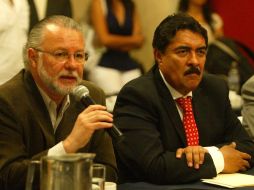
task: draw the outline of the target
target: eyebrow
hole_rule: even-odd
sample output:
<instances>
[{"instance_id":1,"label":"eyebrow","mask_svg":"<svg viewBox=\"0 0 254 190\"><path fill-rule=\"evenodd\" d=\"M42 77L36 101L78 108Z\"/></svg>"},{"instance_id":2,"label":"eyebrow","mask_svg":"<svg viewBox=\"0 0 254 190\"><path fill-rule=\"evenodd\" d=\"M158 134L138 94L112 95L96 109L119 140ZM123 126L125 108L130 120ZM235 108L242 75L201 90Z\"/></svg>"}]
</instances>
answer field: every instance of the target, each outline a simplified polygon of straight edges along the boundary
<instances>
[{"instance_id":1,"label":"eyebrow","mask_svg":"<svg viewBox=\"0 0 254 190\"><path fill-rule=\"evenodd\" d=\"M175 51L184 49L187 50L191 50L192 48L188 46L179 46L174 49L172 50ZM208 49L207 48L206 46L202 46L195 49L196 50Z\"/></svg>"}]
</instances>

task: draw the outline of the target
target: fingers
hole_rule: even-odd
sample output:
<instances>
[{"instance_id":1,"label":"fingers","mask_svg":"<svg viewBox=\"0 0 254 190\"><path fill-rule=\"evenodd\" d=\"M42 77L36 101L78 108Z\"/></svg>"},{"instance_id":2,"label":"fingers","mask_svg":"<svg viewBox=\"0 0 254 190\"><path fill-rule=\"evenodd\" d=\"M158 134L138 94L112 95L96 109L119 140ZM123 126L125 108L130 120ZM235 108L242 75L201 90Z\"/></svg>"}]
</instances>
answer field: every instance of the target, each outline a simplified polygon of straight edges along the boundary
<instances>
[{"instance_id":1,"label":"fingers","mask_svg":"<svg viewBox=\"0 0 254 190\"><path fill-rule=\"evenodd\" d=\"M242 167L241 166L240 171L245 171L249 169L251 167L249 162L247 160L243 160Z\"/></svg>"},{"instance_id":2,"label":"fingers","mask_svg":"<svg viewBox=\"0 0 254 190\"><path fill-rule=\"evenodd\" d=\"M107 111L106 112L106 107L101 105L92 105L88 107L79 115L79 118L80 122L85 124L85 122L88 127L91 126L92 126L96 129L101 128L107 128L112 126L113 119L113 115Z\"/></svg>"},{"instance_id":3,"label":"fingers","mask_svg":"<svg viewBox=\"0 0 254 190\"><path fill-rule=\"evenodd\" d=\"M199 146L194 146L192 147L187 147L186 152L187 150L186 155L187 163L189 167L193 167L193 165L195 169L199 169L201 163L202 165L204 161L204 156L206 151L203 147Z\"/></svg>"},{"instance_id":4,"label":"fingers","mask_svg":"<svg viewBox=\"0 0 254 190\"><path fill-rule=\"evenodd\" d=\"M181 148L177 149L176 153L176 157L179 158L181 158L184 153L186 155L187 165L190 167L194 167L195 169L199 169L200 165L204 163L205 154L207 151L206 149L200 146L189 146L185 148Z\"/></svg>"},{"instance_id":5,"label":"fingers","mask_svg":"<svg viewBox=\"0 0 254 190\"><path fill-rule=\"evenodd\" d=\"M97 110L102 110L106 111L107 109L105 106L101 105L91 105L87 107L83 112L83 113L87 113Z\"/></svg>"},{"instance_id":6,"label":"fingers","mask_svg":"<svg viewBox=\"0 0 254 190\"><path fill-rule=\"evenodd\" d=\"M68 153L75 152L79 149L85 146L89 141L93 134L95 130L104 128L108 128L112 127L113 118L112 114L106 111L106 107L101 105L91 105L81 112L78 116L71 132L68 136L64 141L64 148Z\"/></svg>"},{"instance_id":7,"label":"fingers","mask_svg":"<svg viewBox=\"0 0 254 190\"><path fill-rule=\"evenodd\" d=\"M242 159L247 160L251 160L251 155L250 155L246 153L240 152L240 157L241 155Z\"/></svg>"},{"instance_id":8,"label":"fingers","mask_svg":"<svg viewBox=\"0 0 254 190\"><path fill-rule=\"evenodd\" d=\"M222 152L224 159L224 166L223 173L234 173L240 171L245 171L249 168L250 168L249 160L251 159L251 156L248 154L235 149L236 145L236 143L232 143L229 145L224 146L219 150Z\"/></svg>"},{"instance_id":9,"label":"fingers","mask_svg":"<svg viewBox=\"0 0 254 190\"><path fill-rule=\"evenodd\" d=\"M181 158L183 153L184 153L184 149L183 148L179 148L178 150L177 148L176 154L176 158Z\"/></svg>"}]
</instances>

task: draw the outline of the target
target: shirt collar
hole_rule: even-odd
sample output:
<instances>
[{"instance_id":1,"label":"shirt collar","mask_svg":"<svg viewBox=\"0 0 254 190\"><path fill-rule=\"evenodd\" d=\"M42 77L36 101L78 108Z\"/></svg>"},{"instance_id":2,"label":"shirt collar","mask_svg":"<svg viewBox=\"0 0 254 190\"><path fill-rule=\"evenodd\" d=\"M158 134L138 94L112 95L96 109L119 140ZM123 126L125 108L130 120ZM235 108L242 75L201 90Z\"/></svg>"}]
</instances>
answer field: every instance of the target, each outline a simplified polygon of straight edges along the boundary
<instances>
[{"instance_id":1,"label":"shirt collar","mask_svg":"<svg viewBox=\"0 0 254 190\"><path fill-rule=\"evenodd\" d=\"M37 86L47 108L50 113L52 110L53 108L55 112L57 109L57 104L51 99L50 98L38 85ZM68 94L63 101L63 102L60 109L59 110L64 112L68 107L70 103L70 98Z\"/></svg>"}]
</instances>

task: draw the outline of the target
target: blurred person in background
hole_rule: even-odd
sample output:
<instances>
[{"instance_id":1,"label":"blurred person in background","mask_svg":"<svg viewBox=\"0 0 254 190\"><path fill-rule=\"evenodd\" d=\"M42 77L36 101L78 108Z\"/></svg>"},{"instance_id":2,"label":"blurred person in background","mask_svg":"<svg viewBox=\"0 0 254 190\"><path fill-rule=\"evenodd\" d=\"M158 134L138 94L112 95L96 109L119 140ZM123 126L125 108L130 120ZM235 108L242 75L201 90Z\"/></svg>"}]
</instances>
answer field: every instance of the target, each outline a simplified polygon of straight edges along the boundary
<instances>
[{"instance_id":1,"label":"blurred person in background","mask_svg":"<svg viewBox=\"0 0 254 190\"><path fill-rule=\"evenodd\" d=\"M99 43L106 47L106 49L99 60L97 65L90 71L89 79L101 87L105 92L107 96L111 96L111 99L107 100L108 109L112 110L114 105L115 99L119 91L125 83L141 75L142 73L138 62L130 56L129 52L134 49L140 48L143 43L144 38L141 29L140 20L135 5L132 0L93 0L91 6L91 22L95 31L95 35L98 39Z\"/></svg>"},{"instance_id":2,"label":"blurred person in background","mask_svg":"<svg viewBox=\"0 0 254 190\"><path fill-rule=\"evenodd\" d=\"M41 20L46 17L52 15L62 15L70 17L72 17L72 8L70 0L28 0L30 7L30 25L29 27L31 31L31 28L40 20Z\"/></svg>"},{"instance_id":3,"label":"blurred person in background","mask_svg":"<svg viewBox=\"0 0 254 190\"><path fill-rule=\"evenodd\" d=\"M11 78L23 67L22 54L22 49L26 42L27 38L29 23L29 8L26 0L0 0L0 59L0 84L2 84Z\"/></svg>"},{"instance_id":4,"label":"blurred person in background","mask_svg":"<svg viewBox=\"0 0 254 190\"><path fill-rule=\"evenodd\" d=\"M187 13L193 17L207 30L208 36L208 43L210 43L215 40L215 39L223 36L223 21L221 17L215 12L211 9L210 0L180 0L179 4L178 11L182 12Z\"/></svg>"},{"instance_id":5,"label":"blurred person in background","mask_svg":"<svg viewBox=\"0 0 254 190\"><path fill-rule=\"evenodd\" d=\"M243 125L254 141L254 76L253 76L247 80L242 87L241 92L241 93L243 100L243 106L241 111L242 117L242 121Z\"/></svg>"}]
</instances>

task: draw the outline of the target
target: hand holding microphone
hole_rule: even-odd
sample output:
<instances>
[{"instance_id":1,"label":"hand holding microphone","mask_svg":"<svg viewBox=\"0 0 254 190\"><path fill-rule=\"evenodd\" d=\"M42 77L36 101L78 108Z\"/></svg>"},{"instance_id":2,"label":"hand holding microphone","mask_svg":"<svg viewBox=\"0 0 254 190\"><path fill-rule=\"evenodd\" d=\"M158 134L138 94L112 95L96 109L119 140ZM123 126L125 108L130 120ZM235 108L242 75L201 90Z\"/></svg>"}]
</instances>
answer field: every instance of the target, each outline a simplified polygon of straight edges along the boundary
<instances>
[{"instance_id":1,"label":"hand holding microphone","mask_svg":"<svg viewBox=\"0 0 254 190\"><path fill-rule=\"evenodd\" d=\"M85 86L81 85L80 85L75 88L74 89L72 93L81 103L83 105L87 107L87 106L96 104L93 99L89 96L89 91ZM121 131L113 124L114 125L110 128L108 128L106 129L109 134L113 139L117 139L121 137L122 135Z\"/></svg>"}]
</instances>

